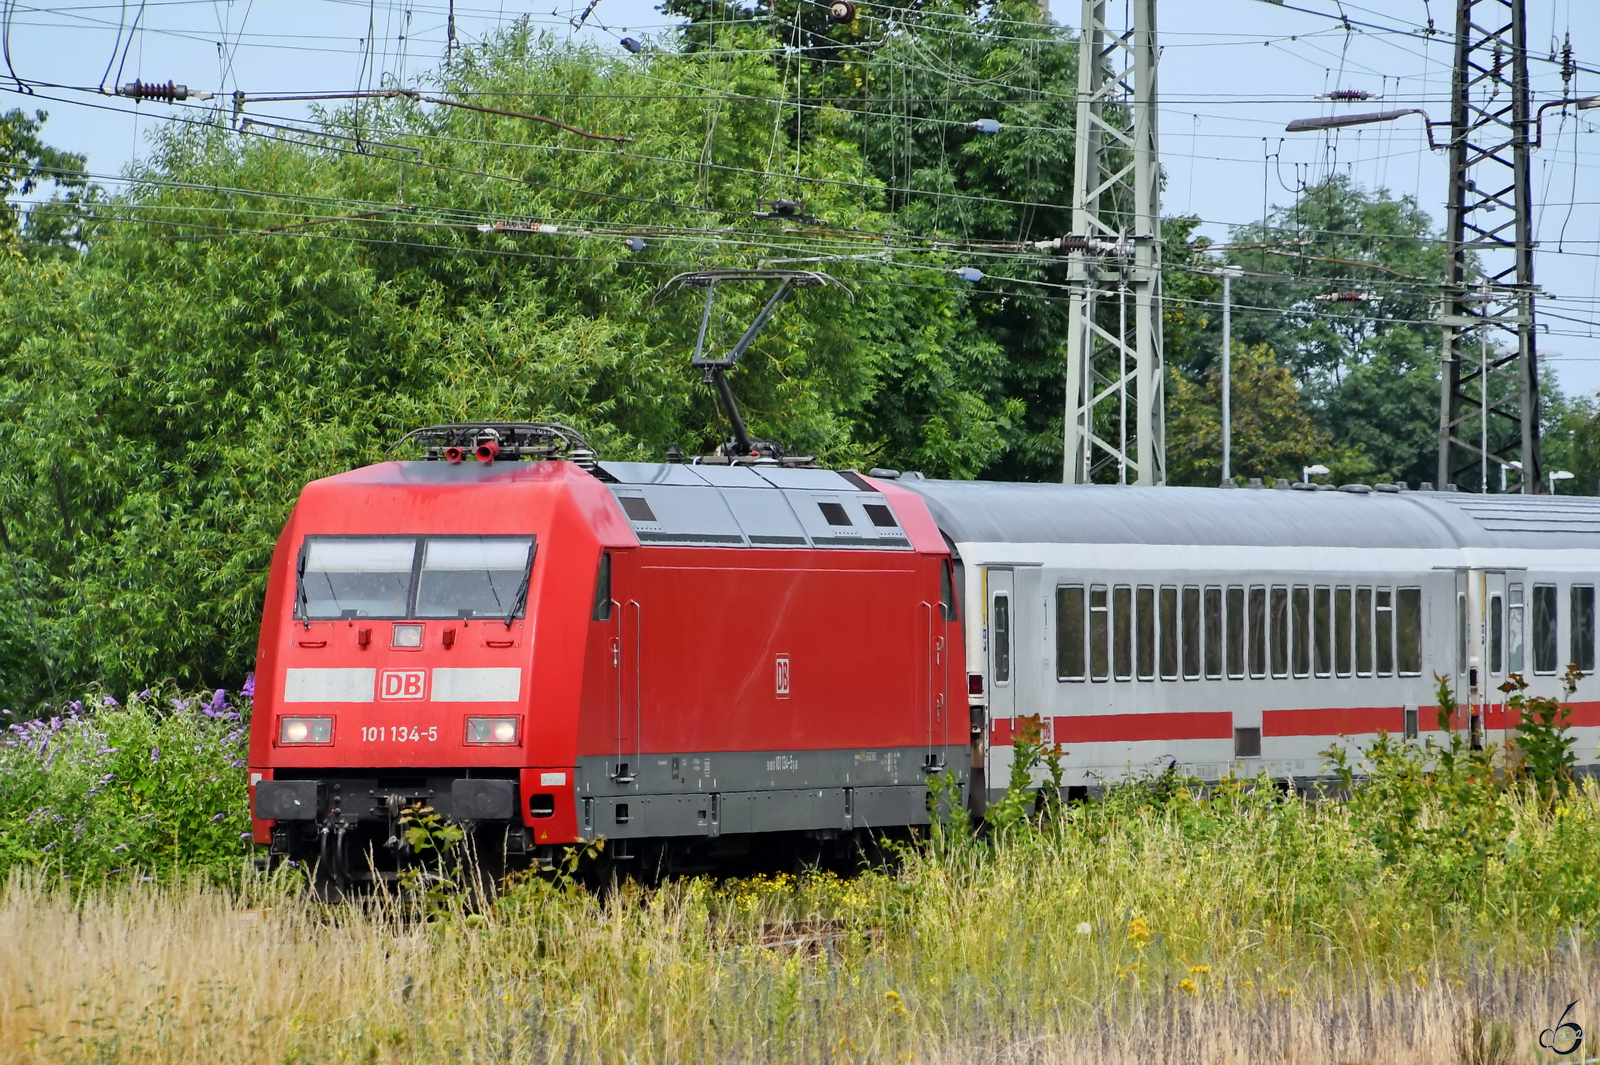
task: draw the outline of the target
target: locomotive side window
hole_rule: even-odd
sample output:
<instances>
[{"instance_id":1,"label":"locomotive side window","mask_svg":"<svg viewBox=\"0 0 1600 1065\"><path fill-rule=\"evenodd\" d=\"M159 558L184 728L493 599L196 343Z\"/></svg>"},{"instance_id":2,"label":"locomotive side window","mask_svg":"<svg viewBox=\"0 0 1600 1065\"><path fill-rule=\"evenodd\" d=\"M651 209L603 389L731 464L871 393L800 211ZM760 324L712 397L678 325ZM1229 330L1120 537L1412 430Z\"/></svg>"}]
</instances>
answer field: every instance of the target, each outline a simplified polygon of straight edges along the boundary
<instances>
[{"instance_id":1,"label":"locomotive side window","mask_svg":"<svg viewBox=\"0 0 1600 1065\"><path fill-rule=\"evenodd\" d=\"M1398 663L1399 673L1403 676L1416 676L1422 673L1422 595L1421 588L1399 588L1396 618Z\"/></svg>"},{"instance_id":2,"label":"locomotive side window","mask_svg":"<svg viewBox=\"0 0 1600 1065\"><path fill-rule=\"evenodd\" d=\"M1113 587L1112 618L1114 629L1114 678L1119 681L1131 680L1133 668L1132 590L1130 586L1119 585Z\"/></svg>"},{"instance_id":3,"label":"locomotive side window","mask_svg":"<svg viewBox=\"0 0 1600 1065\"><path fill-rule=\"evenodd\" d=\"M608 621L611 617L611 556L609 552L602 552L598 568L592 614L592 621Z\"/></svg>"},{"instance_id":4,"label":"locomotive side window","mask_svg":"<svg viewBox=\"0 0 1600 1065\"><path fill-rule=\"evenodd\" d=\"M1179 656L1178 649L1178 589L1174 586L1161 586L1159 596L1160 659L1160 675L1163 680L1177 680Z\"/></svg>"},{"instance_id":5,"label":"locomotive side window","mask_svg":"<svg viewBox=\"0 0 1600 1065\"><path fill-rule=\"evenodd\" d=\"M1009 596L1001 594L994 597L993 604L992 628L994 642L993 679L996 684L1009 683L1011 655L1009 604Z\"/></svg>"},{"instance_id":6,"label":"locomotive side window","mask_svg":"<svg viewBox=\"0 0 1600 1065\"><path fill-rule=\"evenodd\" d=\"M1267 589L1262 586L1256 586L1249 589L1249 673L1252 678L1264 678L1267 674L1268 642L1267 619Z\"/></svg>"},{"instance_id":7,"label":"locomotive side window","mask_svg":"<svg viewBox=\"0 0 1600 1065\"><path fill-rule=\"evenodd\" d=\"M1595 588L1588 585L1573 585L1570 590L1570 662L1586 673L1593 672L1595 664Z\"/></svg>"},{"instance_id":8,"label":"locomotive side window","mask_svg":"<svg viewBox=\"0 0 1600 1065\"><path fill-rule=\"evenodd\" d=\"M1139 586L1136 593L1137 653L1137 678L1142 681L1154 680L1156 647L1155 632L1155 590L1153 586Z\"/></svg>"},{"instance_id":9,"label":"locomotive side window","mask_svg":"<svg viewBox=\"0 0 1600 1065\"><path fill-rule=\"evenodd\" d=\"M1273 586L1271 590L1271 672L1274 677L1284 677L1288 675L1289 667L1289 623L1288 588L1284 586Z\"/></svg>"},{"instance_id":10,"label":"locomotive side window","mask_svg":"<svg viewBox=\"0 0 1600 1065\"><path fill-rule=\"evenodd\" d=\"M1358 587L1355 594L1355 629L1356 673L1360 676L1371 676L1373 668L1372 640L1373 624L1373 596L1371 587Z\"/></svg>"},{"instance_id":11,"label":"locomotive side window","mask_svg":"<svg viewBox=\"0 0 1600 1065\"><path fill-rule=\"evenodd\" d=\"M1305 586L1294 586L1292 590L1293 628L1293 672L1296 677L1309 676L1311 665L1310 589Z\"/></svg>"},{"instance_id":12,"label":"locomotive side window","mask_svg":"<svg viewBox=\"0 0 1600 1065\"><path fill-rule=\"evenodd\" d=\"M1525 668L1524 659L1524 589L1522 584L1509 584L1507 591L1508 598L1507 615L1507 671L1521 673Z\"/></svg>"},{"instance_id":13,"label":"locomotive side window","mask_svg":"<svg viewBox=\"0 0 1600 1065\"><path fill-rule=\"evenodd\" d=\"M1313 602L1313 623L1314 627L1313 658L1314 673L1320 677L1328 677L1331 671L1331 589L1327 587L1318 587L1314 589Z\"/></svg>"},{"instance_id":14,"label":"locomotive side window","mask_svg":"<svg viewBox=\"0 0 1600 1065\"><path fill-rule=\"evenodd\" d=\"M1059 680L1082 681L1085 677L1085 638L1084 619L1085 605L1084 586L1058 586L1056 601L1056 625L1057 675Z\"/></svg>"},{"instance_id":15,"label":"locomotive side window","mask_svg":"<svg viewBox=\"0 0 1600 1065\"><path fill-rule=\"evenodd\" d=\"M534 545L531 537L480 536L425 539L414 617L508 617L521 615L525 603Z\"/></svg>"},{"instance_id":16,"label":"locomotive side window","mask_svg":"<svg viewBox=\"0 0 1600 1065\"><path fill-rule=\"evenodd\" d=\"M1494 594L1490 599L1489 638L1489 667L1492 674L1498 675L1503 672L1504 654L1504 609L1502 597Z\"/></svg>"},{"instance_id":17,"label":"locomotive side window","mask_svg":"<svg viewBox=\"0 0 1600 1065\"><path fill-rule=\"evenodd\" d=\"M1196 586L1184 586L1182 601L1182 640L1183 674L1185 680L1198 679L1200 675L1201 653L1201 614L1200 589Z\"/></svg>"},{"instance_id":18,"label":"locomotive side window","mask_svg":"<svg viewBox=\"0 0 1600 1065\"><path fill-rule=\"evenodd\" d=\"M1223 655L1222 631L1223 627L1223 596L1221 587L1207 587L1204 592L1205 634L1205 674L1208 679L1220 679L1222 675Z\"/></svg>"},{"instance_id":19,"label":"locomotive side window","mask_svg":"<svg viewBox=\"0 0 1600 1065\"><path fill-rule=\"evenodd\" d=\"M393 618L406 616L411 592L416 544L415 537L329 537L307 537L302 558L297 612L304 618L372 617Z\"/></svg>"},{"instance_id":20,"label":"locomotive side window","mask_svg":"<svg viewBox=\"0 0 1600 1065\"><path fill-rule=\"evenodd\" d=\"M1246 668L1246 631L1245 590L1243 586L1229 586L1226 595L1227 654L1227 676L1236 679L1244 677Z\"/></svg>"},{"instance_id":21,"label":"locomotive side window","mask_svg":"<svg viewBox=\"0 0 1600 1065\"><path fill-rule=\"evenodd\" d=\"M1334 645L1335 669L1338 676L1349 676L1352 671L1352 590L1348 587L1336 587L1334 595Z\"/></svg>"},{"instance_id":22,"label":"locomotive side window","mask_svg":"<svg viewBox=\"0 0 1600 1065\"><path fill-rule=\"evenodd\" d=\"M894 515L888 506L883 504L864 504L863 509L874 526L880 528L898 528Z\"/></svg>"},{"instance_id":23,"label":"locomotive side window","mask_svg":"<svg viewBox=\"0 0 1600 1065\"><path fill-rule=\"evenodd\" d=\"M1456 671L1459 675L1467 671L1468 648L1468 624L1467 597L1463 592L1457 594L1455 618L1456 648Z\"/></svg>"},{"instance_id":24,"label":"locomotive side window","mask_svg":"<svg viewBox=\"0 0 1600 1065\"><path fill-rule=\"evenodd\" d=\"M1089 659L1091 679L1096 682L1105 681L1109 674L1109 661L1108 650L1109 628L1107 590L1104 585L1093 585L1090 590L1089 631Z\"/></svg>"},{"instance_id":25,"label":"locomotive side window","mask_svg":"<svg viewBox=\"0 0 1600 1065\"><path fill-rule=\"evenodd\" d=\"M1390 676L1394 671L1393 615L1392 592L1389 588L1377 588L1376 593L1376 655L1377 673L1381 676Z\"/></svg>"},{"instance_id":26,"label":"locomotive side window","mask_svg":"<svg viewBox=\"0 0 1600 1065\"><path fill-rule=\"evenodd\" d=\"M955 596L952 572L952 563L950 559L944 559L942 563L940 573L940 594L941 620L948 622L959 621L959 613Z\"/></svg>"},{"instance_id":27,"label":"locomotive side window","mask_svg":"<svg viewBox=\"0 0 1600 1065\"><path fill-rule=\"evenodd\" d=\"M818 506L828 525L833 526L852 526L853 522L842 504L835 502L819 502Z\"/></svg>"},{"instance_id":28,"label":"locomotive side window","mask_svg":"<svg viewBox=\"0 0 1600 1065\"><path fill-rule=\"evenodd\" d=\"M1557 669L1557 590L1555 585L1537 585L1533 586L1533 615L1534 673L1553 674Z\"/></svg>"}]
</instances>

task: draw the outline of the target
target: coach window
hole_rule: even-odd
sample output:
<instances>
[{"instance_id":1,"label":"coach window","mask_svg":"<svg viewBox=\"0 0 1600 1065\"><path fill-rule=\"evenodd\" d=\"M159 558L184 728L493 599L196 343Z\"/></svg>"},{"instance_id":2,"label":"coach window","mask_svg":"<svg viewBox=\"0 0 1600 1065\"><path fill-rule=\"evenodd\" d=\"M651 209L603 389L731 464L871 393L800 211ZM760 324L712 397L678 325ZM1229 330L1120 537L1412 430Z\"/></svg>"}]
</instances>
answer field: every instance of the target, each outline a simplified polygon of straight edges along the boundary
<instances>
[{"instance_id":1,"label":"coach window","mask_svg":"<svg viewBox=\"0 0 1600 1065\"><path fill-rule=\"evenodd\" d=\"M1267 672L1267 648L1268 644L1267 625L1267 589L1260 585L1249 589L1249 672L1251 677L1258 678L1266 677Z\"/></svg>"},{"instance_id":2,"label":"coach window","mask_svg":"<svg viewBox=\"0 0 1600 1065\"><path fill-rule=\"evenodd\" d=\"M1011 643L1009 596L1004 594L997 594L993 600L992 613L992 628L994 644L993 663L993 681L997 684L1008 683L1010 679Z\"/></svg>"},{"instance_id":3,"label":"coach window","mask_svg":"<svg viewBox=\"0 0 1600 1065\"><path fill-rule=\"evenodd\" d=\"M1246 630L1245 589L1241 586L1229 586L1226 595L1227 662L1227 676L1236 679L1244 677L1246 668Z\"/></svg>"},{"instance_id":4,"label":"coach window","mask_svg":"<svg viewBox=\"0 0 1600 1065\"><path fill-rule=\"evenodd\" d=\"M1286 677L1289 671L1289 589L1283 586L1274 586L1271 590L1271 669L1273 677Z\"/></svg>"},{"instance_id":5,"label":"coach window","mask_svg":"<svg viewBox=\"0 0 1600 1065\"><path fill-rule=\"evenodd\" d=\"M1371 587L1358 587L1355 592L1355 670L1358 676L1371 676L1373 669L1373 648L1372 643L1373 621L1373 591Z\"/></svg>"},{"instance_id":6,"label":"coach window","mask_svg":"<svg viewBox=\"0 0 1600 1065\"><path fill-rule=\"evenodd\" d=\"M1331 589L1327 587L1316 587L1313 596L1313 623L1314 627L1313 658L1314 674L1320 677L1328 677L1331 672Z\"/></svg>"},{"instance_id":7,"label":"coach window","mask_svg":"<svg viewBox=\"0 0 1600 1065\"><path fill-rule=\"evenodd\" d=\"M1553 674L1557 668L1557 589L1555 585L1533 585L1533 619L1534 673Z\"/></svg>"},{"instance_id":8,"label":"coach window","mask_svg":"<svg viewBox=\"0 0 1600 1065\"><path fill-rule=\"evenodd\" d=\"M1131 680L1133 669L1132 587L1124 585L1113 587L1112 618L1114 629L1114 678L1119 681Z\"/></svg>"},{"instance_id":9,"label":"coach window","mask_svg":"<svg viewBox=\"0 0 1600 1065\"><path fill-rule=\"evenodd\" d=\"M1200 675L1201 657L1201 611L1200 588L1196 586L1185 586L1183 590L1182 613L1182 639L1183 675L1186 680L1198 679Z\"/></svg>"},{"instance_id":10,"label":"coach window","mask_svg":"<svg viewBox=\"0 0 1600 1065\"><path fill-rule=\"evenodd\" d=\"M1176 680L1178 676L1178 589L1174 586L1161 586L1159 594L1160 675L1163 680Z\"/></svg>"},{"instance_id":11,"label":"coach window","mask_svg":"<svg viewBox=\"0 0 1600 1065\"><path fill-rule=\"evenodd\" d=\"M1083 585L1057 587L1056 607L1057 611L1056 626L1057 675L1059 680L1080 681L1085 680L1085 598Z\"/></svg>"},{"instance_id":12,"label":"coach window","mask_svg":"<svg viewBox=\"0 0 1600 1065\"><path fill-rule=\"evenodd\" d=\"M1570 662L1586 673L1593 672L1595 665L1595 588L1589 585L1573 585L1570 590Z\"/></svg>"},{"instance_id":13,"label":"coach window","mask_svg":"<svg viewBox=\"0 0 1600 1065\"><path fill-rule=\"evenodd\" d=\"M1293 672L1296 677L1309 676L1311 661L1310 589L1304 586L1295 586L1292 590L1291 597L1293 616Z\"/></svg>"},{"instance_id":14,"label":"coach window","mask_svg":"<svg viewBox=\"0 0 1600 1065\"><path fill-rule=\"evenodd\" d=\"M1338 676L1349 676L1352 671L1352 593L1350 587L1337 587L1334 592L1334 652L1335 670Z\"/></svg>"},{"instance_id":15,"label":"coach window","mask_svg":"<svg viewBox=\"0 0 1600 1065\"><path fill-rule=\"evenodd\" d=\"M1136 593L1137 676L1140 681L1152 681L1155 676L1156 635L1155 590L1154 586L1139 586Z\"/></svg>"},{"instance_id":16,"label":"coach window","mask_svg":"<svg viewBox=\"0 0 1600 1065\"><path fill-rule=\"evenodd\" d=\"M1394 671L1393 613L1392 592L1389 588L1378 588L1376 592L1375 631L1377 673L1382 676L1390 676Z\"/></svg>"},{"instance_id":17,"label":"coach window","mask_svg":"<svg viewBox=\"0 0 1600 1065\"><path fill-rule=\"evenodd\" d=\"M1223 593L1221 587L1207 587L1204 592L1205 664L1205 676L1209 679L1221 679L1223 667Z\"/></svg>"},{"instance_id":18,"label":"coach window","mask_svg":"<svg viewBox=\"0 0 1600 1065\"><path fill-rule=\"evenodd\" d=\"M1456 602L1455 621L1456 669L1458 674L1466 673L1468 662L1468 622L1467 599L1465 593L1458 593Z\"/></svg>"},{"instance_id":19,"label":"coach window","mask_svg":"<svg viewBox=\"0 0 1600 1065\"><path fill-rule=\"evenodd\" d=\"M1520 673L1525 669L1524 658L1524 587L1520 584L1509 584L1507 590L1507 672Z\"/></svg>"},{"instance_id":20,"label":"coach window","mask_svg":"<svg viewBox=\"0 0 1600 1065\"><path fill-rule=\"evenodd\" d=\"M1489 636L1489 669L1491 674L1498 675L1503 672L1504 652L1504 611L1503 600L1500 595L1492 595L1490 599Z\"/></svg>"},{"instance_id":21,"label":"coach window","mask_svg":"<svg viewBox=\"0 0 1600 1065\"><path fill-rule=\"evenodd\" d=\"M1420 588L1400 588L1398 592L1396 624L1398 669L1401 676L1416 676L1422 673L1422 593Z\"/></svg>"},{"instance_id":22,"label":"coach window","mask_svg":"<svg viewBox=\"0 0 1600 1065\"><path fill-rule=\"evenodd\" d=\"M1090 587L1089 605L1089 658L1091 679L1096 682L1107 681L1109 674L1109 662L1108 645L1109 637L1108 594L1106 586L1094 585Z\"/></svg>"}]
</instances>

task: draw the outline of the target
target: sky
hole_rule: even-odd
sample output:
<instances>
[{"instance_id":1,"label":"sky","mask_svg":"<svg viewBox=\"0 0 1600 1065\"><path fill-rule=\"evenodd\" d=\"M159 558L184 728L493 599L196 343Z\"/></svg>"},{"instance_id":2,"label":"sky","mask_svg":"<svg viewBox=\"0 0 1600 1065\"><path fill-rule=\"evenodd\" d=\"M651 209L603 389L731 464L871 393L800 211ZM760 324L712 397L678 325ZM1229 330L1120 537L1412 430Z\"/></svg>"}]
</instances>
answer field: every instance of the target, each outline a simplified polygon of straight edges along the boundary
<instances>
[{"instance_id":1,"label":"sky","mask_svg":"<svg viewBox=\"0 0 1600 1065\"><path fill-rule=\"evenodd\" d=\"M1453 46L1445 31L1455 22L1453 0L1161 0L1158 15L1161 156L1167 178L1163 213L1198 215L1205 235L1226 241L1230 226L1253 222L1337 169L1364 186L1412 196L1442 226L1447 175L1444 154L1430 151L1421 118L1320 134L1287 134L1283 127L1294 118L1415 106L1446 120ZM17 79L77 88L36 88L31 96L18 92L15 79L0 85L0 106L47 110L46 142L87 155L90 172L110 180L149 149L148 134L178 108L99 95L93 88L132 81L177 82L196 90L266 94L414 85L443 57L452 5L458 41L470 42L523 15L552 33L615 48L624 35L644 39L670 31L671 23L646 0L544 0L540 3L430 0L68 0L57 3L0 0L7 57ZM1567 114L1550 110L1532 167L1536 240L1535 280L1541 288L1539 354L1570 395L1600 392L1600 297L1600 142L1593 138L1600 110ZM1580 69L1566 90L1569 98L1599 93L1600 4L1589 0L1527 0L1531 79L1536 102L1562 99L1559 54L1567 38ZM1316 98L1335 89L1382 94L1382 102L1336 105ZM1081 16L1078 2L1054 0L1053 18L1075 28ZM269 113L301 117L306 105L282 103Z\"/></svg>"}]
</instances>

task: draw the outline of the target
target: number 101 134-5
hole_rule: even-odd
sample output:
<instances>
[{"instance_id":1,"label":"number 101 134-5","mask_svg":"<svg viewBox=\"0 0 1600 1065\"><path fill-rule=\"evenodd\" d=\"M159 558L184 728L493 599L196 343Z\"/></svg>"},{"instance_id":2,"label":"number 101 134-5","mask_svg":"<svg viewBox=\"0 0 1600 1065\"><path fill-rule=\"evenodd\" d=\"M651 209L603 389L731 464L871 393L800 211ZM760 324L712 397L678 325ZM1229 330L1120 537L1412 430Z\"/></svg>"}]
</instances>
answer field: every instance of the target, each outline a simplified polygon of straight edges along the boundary
<instances>
[{"instance_id":1,"label":"number 101 134-5","mask_svg":"<svg viewBox=\"0 0 1600 1065\"><path fill-rule=\"evenodd\" d=\"M417 726L380 726L376 727L361 727L361 742L393 742L397 743L434 742L438 741L438 728L435 726L424 729Z\"/></svg>"}]
</instances>

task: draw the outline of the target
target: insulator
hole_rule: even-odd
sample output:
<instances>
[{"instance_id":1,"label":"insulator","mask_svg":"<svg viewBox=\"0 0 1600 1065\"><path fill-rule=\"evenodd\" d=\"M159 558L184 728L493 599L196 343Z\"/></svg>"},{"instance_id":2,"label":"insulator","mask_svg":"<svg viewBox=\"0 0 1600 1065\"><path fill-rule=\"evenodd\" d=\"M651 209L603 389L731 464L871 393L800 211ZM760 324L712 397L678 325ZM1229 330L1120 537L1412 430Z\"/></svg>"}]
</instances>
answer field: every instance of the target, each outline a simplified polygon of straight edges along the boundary
<instances>
[{"instance_id":1,"label":"insulator","mask_svg":"<svg viewBox=\"0 0 1600 1065\"><path fill-rule=\"evenodd\" d=\"M961 280L968 282L975 283L983 280L985 275L982 270L972 267L961 267L954 270L955 276Z\"/></svg>"},{"instance_id":2,"label":"insulator","mask_svg":"<svg viewBox=\"0 0 1600 1065\"><path fill-rule=\"evenodd\" d=\"M969 128L983 134L993 134L1001 131L1003 124L994 118L982 118L967 124Z\"/></svg>"},{"instance_id":3,"label":"insulator","mask_svg":"<svg viewBox=\"0 0 1600 1065\"><path fill-rule=\"evenodd\" d=\"M188 87L169 81L165 84L153 83L146 84L139 79L118 88L117 94L138 100L159 100L170 102L187 100L189 96Z\"/></svg>"},{"instance_id":4,"label":"insulator","mask_svg":"<svg viewBox=\"0 0 1600 1065\"><path fill-rule=\"evenodd\" d=\"M646 242L643 238L637 237L625 237L622 241L629 251L636 252L641 252L645 250L647 246Z\"/></svg>"},{"instance_id":5,"label":"insulator","mask_svg":"<svg viewBox=\"0 0 1600 1065\"><path fill-rule=\"evenodd\" d=\"M853 22L857 15L856 5L848 0L834 0L828 10L828 18L831 23L846 24Z\"/></svg>"},{"instance_id":6,"label":"insulator","mask_svg":"<svg viewBox=\"0 0 1600 1065\"><path fill-rule=\"evenodd\" d=\"M1382 99L1381 95L1362 90L1346 89L1348 90L1337 90L1321 95L1320 99L1343 102L1355 102Z\"/></svg>"},{"instance_id":7,"label":"insulator","mask_svg":"<svg viewBox=\"0 0 1600 1065\"><path fill-rule=\"evenodd\" d=\"M622 47L629 52L635 54L642 53L644 45L636 39L631 37L623 37L619 42Z\"/></svg>"}]
</instances>

